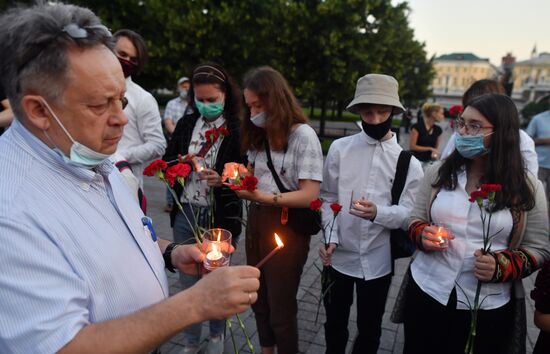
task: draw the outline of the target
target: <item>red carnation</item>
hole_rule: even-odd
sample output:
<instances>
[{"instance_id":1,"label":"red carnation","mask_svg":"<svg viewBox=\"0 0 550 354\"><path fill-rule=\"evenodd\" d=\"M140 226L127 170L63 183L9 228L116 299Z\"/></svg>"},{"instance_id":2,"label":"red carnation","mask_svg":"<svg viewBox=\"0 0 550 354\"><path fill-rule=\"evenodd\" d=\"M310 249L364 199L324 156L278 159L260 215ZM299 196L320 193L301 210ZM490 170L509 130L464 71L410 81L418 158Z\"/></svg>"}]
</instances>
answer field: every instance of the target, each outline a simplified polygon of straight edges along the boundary
<instances>
[{"instance_id":1,"label":"red carnation","mask_svg":"<svg viewBox=\"0 0 550 354\"><path fill-rule=\"evenodd\" d=\"M227 128L223 127L219 127L221 128L218 128L218 134L223 137L226 137L230 135L230 134Z\"/></svg>"},{"instance_id":2,"label":"red carnation","mask_svg":"<svg viewBox=\"0 0 550 354\"><path fill-rule=\"evenodd\" d=\"M331 204L330 205L331 210L332 209L334 216L337 216L338 214L342 209L342 205L341 205L337 203L333 203Z\"/></svg>"},{"instance_id":3,"label":"red carnation","mask_svg":"<svg viewBox=\"0 0 550 354\"><path fill-rule=\"evenodd\" d=\"M486 199L488 196L488 192L480 190L476 190L478 191L474 191L470 194L470 198L469 201L471 202L475 202L479 199Z\"/></svg>"},{"instance_id":4,"label":"red carnation","mask_svg":"<svg viewBox=\"0 0 550 354\"><path fill-rule=\"evenodd\" d=\"M182 178L186 178L189 174L191 170L191 167L187 164L179 163L167 169L165 176L166 180L167 180L171 187L173 187L175 182L178 177Z\"/></svg>"},{"instance_id":5,"label":"red carnation","mask_svg":"<svg viewBox=\"0 0 550 354\"><path fill-rule=\"evenodd\" d=\"M167 168L167 164L165 161L161 160L155 160L144 169L143 174L146 176L153 176L159 171L163 170Z\"/></svg>"},{"instance_id":6,"label":"red carnation","mask_svg":"<svg viewBox=\"0 0 550 354\"><path fill-rule=\"evenodd\" d=\"M219 137L219 133L217 129L213 128L205 132L205 138L213 144L217 141Z\"/></svg>"},{"instance_id":7,"label":"red carnation","mask_svg":"<svg viewBox=\"0 0 550 354\"><path fill-rule=\"evenodd\" d=\"M250 176L246 175L242 181L242 185L243 189L247 190L248 192L252 192L256 189L258 181L256 177L254 176Z\"/></svg>"},{"instance_id":8,"label":"red carnation","mask_svg":"<svg viewBox=\"0 0 550 354\"><path fill-rule=\"evenodd\" d=\"M242 179L240 184L233 184L229 185L230 189L233 190L245 190L249 192L252 192L256 190L258 181L256 177L254 176L246 176Z\"/></svg>"},{"instance_id":9,"label":"red carnation","mask_svg":"<svg viewBox=\"0 0 550 354\"><path fill-rule=\"evenodd\" d=\"M464 108L460 105L455 105L450 108L449 111L450 116L455 117L453 118L458 118L458 116L462 113L463 109Z\"/></svg>"},{"instance_id":10,"label":"red carnation","mask_svg":"<svg viewBox=\"0 0 550 354\"><path fill-rule=\"evenodd\" d=\"M315 199L317 200L313 200L310 204L310 209L314 211L319 212L321 208L322 204L322 201L319 199Z\"/></svg>"},{"instance_id":11,"label":"red carnation","mask_svg":"<svg viewBox=\"0 0 550 354\"><path fill-rule=\"evenodd\" d=\"M489 193L490 192L500 192L502 189L502 185L500 184L482 184L480 187L482 191Z\"/></svg>"}]
</instances>

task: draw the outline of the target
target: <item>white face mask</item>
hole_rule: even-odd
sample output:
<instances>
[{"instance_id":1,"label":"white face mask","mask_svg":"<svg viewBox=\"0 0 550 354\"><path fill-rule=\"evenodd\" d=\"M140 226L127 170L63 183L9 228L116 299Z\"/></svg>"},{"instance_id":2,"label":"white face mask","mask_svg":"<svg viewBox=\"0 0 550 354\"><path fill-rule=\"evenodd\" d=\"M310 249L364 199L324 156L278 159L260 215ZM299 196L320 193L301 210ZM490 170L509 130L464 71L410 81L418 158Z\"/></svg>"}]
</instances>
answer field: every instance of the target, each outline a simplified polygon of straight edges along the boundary
<instances>
[{"instance_id":1,"label":"white face mask","mask_svg":"<svg viewBox=\"0 0 550 354\"><path fill-rule=\"evenodd\" d=\"M68 158L57 146L55 150L59 152L65 161L67 163L78 167L82 167L90 169L97 166L109 158L111 155L99 153L76 141L73 138L62 124L57 116L50 107L48 103L43 98L43 102L48 110L52 115L64 132L69 138L73 144L70 149L70 155ZM45 130L44 132L47 137L51 140Z\"/></svg>"},{"instance_id":2,"label":"white face mask","mask_svg":"<svg viewBox=\"0 0 550 354\"><path fill-rule=\"evenodd\" d=\"M261 112L250 118L250 119L252 123L256 126L260 128L265 128L267 120L267 117L266 112Z\"/></svg>"}]
</instances>

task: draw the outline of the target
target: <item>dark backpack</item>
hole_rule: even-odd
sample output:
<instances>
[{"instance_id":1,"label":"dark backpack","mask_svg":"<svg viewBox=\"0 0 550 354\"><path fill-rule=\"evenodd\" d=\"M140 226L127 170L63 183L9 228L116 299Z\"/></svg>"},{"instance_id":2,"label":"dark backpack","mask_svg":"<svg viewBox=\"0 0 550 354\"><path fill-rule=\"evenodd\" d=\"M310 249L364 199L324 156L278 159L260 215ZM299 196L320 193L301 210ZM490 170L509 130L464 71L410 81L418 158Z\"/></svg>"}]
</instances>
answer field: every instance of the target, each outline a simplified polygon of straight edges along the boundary
<instances>
[{"instance_id":1,"label":"dark backpack","mask_svg":"<svg viewBox=\"0 0 550 354\"><path fill-rule=\"evenodd\" d=\"M392 205L398 205L406 180L412 155L409 151L402 150L399 156L394 179L391 191L392 199ZM391 253L392 261L396 259L409 257L413 255L416 249L415 245L408 236L408 232L401 229L392 229L390 235Z\"/></svg>"}]
</instances>

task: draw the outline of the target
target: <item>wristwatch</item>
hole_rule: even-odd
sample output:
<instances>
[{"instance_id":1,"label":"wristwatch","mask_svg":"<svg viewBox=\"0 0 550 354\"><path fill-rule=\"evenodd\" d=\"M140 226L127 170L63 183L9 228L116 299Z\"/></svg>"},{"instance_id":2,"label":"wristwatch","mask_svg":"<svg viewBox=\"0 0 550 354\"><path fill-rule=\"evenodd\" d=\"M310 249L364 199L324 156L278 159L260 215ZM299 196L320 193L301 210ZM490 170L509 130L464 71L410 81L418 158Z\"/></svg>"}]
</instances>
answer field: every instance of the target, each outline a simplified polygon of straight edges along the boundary
<instances>
[{"instance_id":1,"label":"wristwatch","mask_svg":"<svg viewBox=\"0 0 550 354\"><path fill-rule=\"evenodd\" d=\"M183 244L181 243L170 243L166 248L163 254L163 258L165 263L165 268L169 271L173 273L175 273L175 269L173 263L172 265L171 255L174 249Z\"/></svg>"}]
</instances>

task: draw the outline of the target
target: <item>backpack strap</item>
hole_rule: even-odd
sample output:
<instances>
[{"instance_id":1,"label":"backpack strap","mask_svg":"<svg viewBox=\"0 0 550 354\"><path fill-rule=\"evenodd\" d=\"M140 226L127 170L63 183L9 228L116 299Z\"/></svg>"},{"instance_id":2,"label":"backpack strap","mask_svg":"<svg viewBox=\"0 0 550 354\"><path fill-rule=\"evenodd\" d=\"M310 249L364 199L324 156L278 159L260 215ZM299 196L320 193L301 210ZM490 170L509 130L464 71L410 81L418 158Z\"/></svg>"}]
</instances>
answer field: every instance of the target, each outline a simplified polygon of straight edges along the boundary
<instances>
[{"instance_id":1,"label":"backpack strap","mask_svg":"<svg viewBox=\"0 0 550 354\"><path fill-rule=\"evenodd\" d=\"M118 169L121 172L125 170L126 169L130 169L131 172L132 170L131 166L129 162L125 160L120 160L115 163L115 165Z\"/></svg>"},{"instance_id":2,"label":"backpack strap","mask_svg":"<svg viewBox=\"0 0 550 354\"><path fill-rule=\"evenodd\" d=\"M391 191L392 199L392 205L397 205L398 203L405 185L406 180L408 173L410 162L412 155L409 151L403 150L400 153L398 160L394 179Z\"/></svg>"}]
</instances>

